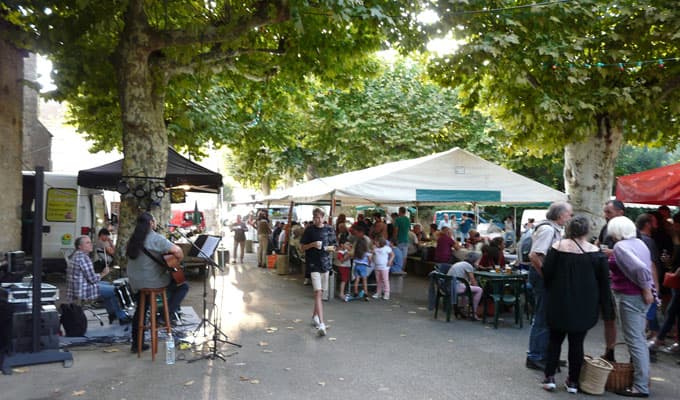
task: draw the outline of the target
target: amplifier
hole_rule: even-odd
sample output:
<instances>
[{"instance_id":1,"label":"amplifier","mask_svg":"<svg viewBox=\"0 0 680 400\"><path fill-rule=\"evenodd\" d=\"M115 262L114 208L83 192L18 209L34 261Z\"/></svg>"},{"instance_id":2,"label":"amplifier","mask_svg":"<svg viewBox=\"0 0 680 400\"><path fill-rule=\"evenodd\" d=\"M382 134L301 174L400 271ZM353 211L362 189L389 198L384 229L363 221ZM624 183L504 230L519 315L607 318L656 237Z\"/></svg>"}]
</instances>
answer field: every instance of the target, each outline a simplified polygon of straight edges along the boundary
<instances>
[{"instance_id":1,"label":"amplifier","mask_svg":"<svg viewBox=\"0 0 680 400\"><path fill-rule=\"evenodd\" d=\"M27 304L30 308L32 305L33 290L32 283L26 283L21 282L17 283L0 283L0 301L12 304ZM57 287L46 283L42 283L41 290L41 303L55 303L59 298L59 291Z\"/></svg>"},{"instance_id":2,"label":"amplifier","mask_svg":"<svg viewBox=\"0 0 680 400\"><path fill-rule=\"evenodd\" d=\"M25 312L15 312L10 309L0 307L0 319L3 323L2 329L0 329L0 353L32 352L32 313L27 311ZM59 349L59 344L58 334L59 328L59 316L54 305L44 306L40 315L39 328L40 345L38 349Z\"/></svg>"}]
</instances>

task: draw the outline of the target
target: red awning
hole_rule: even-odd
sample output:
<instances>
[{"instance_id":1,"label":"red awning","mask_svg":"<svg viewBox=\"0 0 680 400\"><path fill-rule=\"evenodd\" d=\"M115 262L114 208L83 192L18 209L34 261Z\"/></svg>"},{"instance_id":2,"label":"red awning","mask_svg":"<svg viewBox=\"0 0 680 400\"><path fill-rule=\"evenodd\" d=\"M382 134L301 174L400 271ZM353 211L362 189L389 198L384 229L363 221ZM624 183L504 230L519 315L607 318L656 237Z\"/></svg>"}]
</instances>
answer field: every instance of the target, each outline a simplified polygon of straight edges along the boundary
<instances>
[{"instance_id":1,"label":"red awning","mask_svg":"<svg viewBox=\"0 0 680 400\"><path fill-rule=\"evenodd\" d=\"M627 203L635 203L680 206L680 163L649 170L634 174L623 176L617 178L616 195L617 199Z\"/></svg>"}]
</instances>

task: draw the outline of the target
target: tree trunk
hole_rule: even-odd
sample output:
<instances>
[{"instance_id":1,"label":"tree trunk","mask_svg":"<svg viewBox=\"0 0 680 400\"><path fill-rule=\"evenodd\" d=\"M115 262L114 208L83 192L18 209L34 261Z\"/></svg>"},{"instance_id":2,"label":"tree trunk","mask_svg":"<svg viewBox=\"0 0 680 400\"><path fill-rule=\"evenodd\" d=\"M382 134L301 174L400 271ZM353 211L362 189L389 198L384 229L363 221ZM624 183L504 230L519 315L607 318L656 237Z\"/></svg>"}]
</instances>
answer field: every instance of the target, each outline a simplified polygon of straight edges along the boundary
<instances>
[{"instance_id":1,"label":"tree trunk","mask_svg":"<svg viewBox=\"0 0 680 400\"><path fill-rule=\"evenodd\" d=\"M595 236L604 222L602 211L604 204L610 199L614 177L614 166L623 141L622 122L612 119L609 115L599 116L597 123L597 132L582 142L569 144L565 148L565 158L564 175L565 189L576 212L586 214L591 218L593 230L592 232Z\"/></svg>"},{"instance_id":2,"label":"tree trunk","mask_svg":"<svg viewBox=\"0 0 680 400\"><path fill-rule=\"evenodd\" d=\"M123 179L127 181L131 189L131 194L121 196L121 204L117 251L120 265L125 267L124 249L134 229L136 218L141 212L152 211L160 226L164 226L168 212L162 213L161 208L155 206L149 193L158 185L163 185L167 167L167 153L168 139L164 123L164 92L167 82L163 72L152 69L150 60L149 36L146 32L145 18L139 2L132 2L126 17L126 26L121 36L115 62L118 78L123 134L123 151L124 155L122 171ZM141 199L135 197L133 193L137 187L143 188L148 195ZM163 203L166 207L170 204L165 198Z\"/></svg>"}]
</instances>

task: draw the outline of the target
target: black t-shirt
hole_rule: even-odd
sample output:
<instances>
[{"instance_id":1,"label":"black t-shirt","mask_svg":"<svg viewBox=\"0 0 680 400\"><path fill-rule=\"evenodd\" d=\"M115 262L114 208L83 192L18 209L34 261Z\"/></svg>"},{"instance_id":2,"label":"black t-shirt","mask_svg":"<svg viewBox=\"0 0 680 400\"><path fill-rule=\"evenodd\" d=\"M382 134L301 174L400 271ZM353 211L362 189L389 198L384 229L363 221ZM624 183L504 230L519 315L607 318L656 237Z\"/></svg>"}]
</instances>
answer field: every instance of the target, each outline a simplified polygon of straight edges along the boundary
<instances>
[{"instance_id":1,"label":"black t-shirt","mask_svg":"<svg viewBox=\"0 0 680 400\"><path fill-rule=\"evenodd\" d=\"M322 241L322 248L318 249L314 247L310 248L305 251L305 260L310 272L325 272L331 270L332 264L330 254L324 248L331 245L337 245L335 233L332 227L325 225L320 228L312 225L305 229L300 242L303 245L318 241Z\"/></svg>"}]
</instances>

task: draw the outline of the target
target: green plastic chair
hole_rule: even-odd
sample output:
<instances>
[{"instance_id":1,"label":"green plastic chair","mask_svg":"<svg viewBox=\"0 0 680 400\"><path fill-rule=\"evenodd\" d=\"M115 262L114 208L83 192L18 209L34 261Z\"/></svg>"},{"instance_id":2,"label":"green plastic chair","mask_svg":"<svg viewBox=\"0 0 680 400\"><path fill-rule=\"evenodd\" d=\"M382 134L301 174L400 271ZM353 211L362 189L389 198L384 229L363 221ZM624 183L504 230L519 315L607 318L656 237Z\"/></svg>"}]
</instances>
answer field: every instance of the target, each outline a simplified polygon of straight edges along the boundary
<instances>
[{"instance_id":1,"label":"green plastic chair","mask_svg":"<svg viewBox=\"0 0 680 400\"><path fill-rule=\"evenodd\" d=\"M508 277L507 279L501 280L491 280L487 281L488 288L487 297L493 299L494 309L494 328L497 329L499 316L503 305L512 305L515 316L515 324L519 324L520 329L523 327L523 320L521 304L521 298L524 293L524 279L521 277ZM484 301L484 310L483 323L486 323L488 302Z\"/></svg>"}]
</instances>

